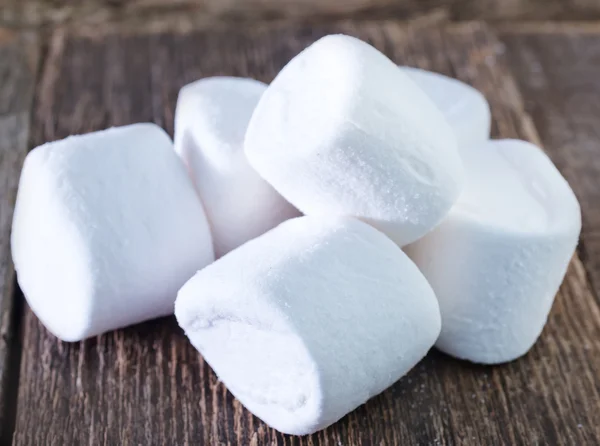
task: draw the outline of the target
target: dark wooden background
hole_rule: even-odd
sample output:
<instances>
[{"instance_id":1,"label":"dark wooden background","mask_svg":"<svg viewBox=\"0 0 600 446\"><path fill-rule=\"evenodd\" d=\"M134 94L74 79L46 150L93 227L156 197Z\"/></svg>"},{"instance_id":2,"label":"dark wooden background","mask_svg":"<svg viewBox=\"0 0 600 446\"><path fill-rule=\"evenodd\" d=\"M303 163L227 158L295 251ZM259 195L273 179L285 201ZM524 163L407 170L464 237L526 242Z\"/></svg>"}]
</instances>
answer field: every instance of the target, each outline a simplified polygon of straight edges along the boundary
<instances>
[{"instance_id":1,"label":"dark wooden background","mask_svg":"<svg viewBox=\"0 0 600 446\"><path fill-rule=\"evenodd\" d=\"M185 16L205 26L217 23L254 23L258 21L299 20L317 21L350 18L372 19L413 18L434 11L441 12L451 20L486 20L490 21L523 20L600 20L600 2L596 0L0 0L0 21L6 26L26 26L63 23L76 21L94 24L118 21L150 21L163 22L173 18Z\"/></svg>"},{"instance_id":2,"label":"dark wooden background","mask_svg":"<svg viewBox=\"0 0 600 446\"><path fill-rule=\"evenodd\" d=\"M24 1L0 0L5 27L0 29L0 445L336 445L600 445L600 22L600 2L583 0L523 1L331 1L279 2L275 0L232 1L219 8L218 0ZM61 343L48 334L25 304L16 286L9 250L10 225L20 167L28 150L46 141L110 126L153 120L172 134L175 102L179 87L201 77L222 74L254 77L268 82L294 54L322 35L340 31L369 41L397 62L439 71L460 78L483 91L492 105L495 137L518 137L542 144L574 189L582 205L584 225L581 242L540 339L528 355L504 366L484 367L458 361L434 351L405 378L325 431L303 438L280 435L247 412L226 390L170 317L153 321L75 344ZM556 18L560 11L579 22L520 21L534 17ZM493 23L448 21L475 17L491 19ZM198 18L198 11L209 11L215 23ZM393 20L362 19L383 14ZM253 7L251 19L240 11ZM359 17L349 21L337 21L338 17ZM168 11L162 20L156 11Z\"/></svg>"}]
</instances>

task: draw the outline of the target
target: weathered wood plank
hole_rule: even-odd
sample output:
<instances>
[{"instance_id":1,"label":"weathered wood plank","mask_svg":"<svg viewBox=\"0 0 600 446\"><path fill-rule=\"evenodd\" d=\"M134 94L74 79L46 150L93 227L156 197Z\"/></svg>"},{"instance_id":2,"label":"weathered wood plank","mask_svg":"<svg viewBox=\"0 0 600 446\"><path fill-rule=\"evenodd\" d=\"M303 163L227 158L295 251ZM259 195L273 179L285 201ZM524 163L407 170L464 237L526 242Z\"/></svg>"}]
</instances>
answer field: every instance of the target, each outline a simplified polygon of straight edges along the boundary
<instances>
[{"instance_id":1,"label":"weathered wood plank","mask_svg":"<svg viewBox=\"0 0 600 446\"><path fill-rule=\"evenodd\" d=\"M454 360L434 351L405 378L328 429L313 436L299 438L280 435L249 414L222 386L208 366L188 343L172 318L147 323L76 344L64 344L51 337L28 310L24 322L24 344L15 441L17 445L113 444L386 445L440 444L449 445L496 444L593 444L600 441L599 392L596 378L600 373L600 314L579 258L575 257L540 341L526 357L501 367L482 367ZM255 31L240 31L97 38L85 38L57 33L52 43L35 109L35 143L114 125L151 120L171 131L176 94L181 86L200 77L221 74L251 76L268 82L295 53L323 34L342 31L370 41L399 63L412 64L458 76L484 91L492 103L496 136L538 139L507 66L503 47L483 25L469 24L450 28L408 29L389 23L364 23L359 25L317 26Z\"/></svg>"},{"instance_id":2,"label":"weathered wood plank","mask_svg":"<svg viewBox=\"0 0 600 446\"><path fill-rule=\"evenodd\" d=\"M578 197L583 208L583 230L580 251L597 297L600 303L600 125L600 25L581 28L573 25L565 26L547 24L543 26L530 25L524 28L512 27L504 29L503 38L508 46L516 75L526 101L526 107L538 128L545 148L571 184Z\"/></svg>"},{"instance_id":3,"label":"weathered wood plank","mask_svg":"<svg viewBox=\"0 0 600 446\"><path fill-rule=\"evenodd\" d=\"M299 21L308 20L312 23L325 20L354 19L385 19L392 18L402 20L412 19L435 12L448 13L450 5L465 0L426 0L421 2L384 0L249 0L223 1L219 0L168 0L164 1L112 0L59 1L49 0L0 0L0 22L14 27L24 27L80 23L88 25L99 25L117 23L126 23L134 27L145 22L150 22L159 27L166 23L186 25L192 23L197 27L209 27L247 23L262 25L266 22L279 21Z\"/></svg>"},{"instance_id":4,"label":"weathered wood plank","mask_svg":"<svg viewBox=\"0 0 600 446\"><path fill-rule=\"evenodd\" d=\"M14 272L10 251L10 231L14 205L20 170L27 151L30 111L39 52L35 36L28 34L18 34L0 28L0 444L7 444L12 435L16 402L16 382L18 378L20 353L17 341L14 287Z\"/></svg>"},{"instance_id":5,"label":"weathered wood plank","mask_svg":"<svg viewBox=\"0 0 600 446\"><path fill-rule=\"evenodd\" d=\"M15 26L33 26L79 22L87 25L120 22L132 24L143 22L176 22L189 23L190 17L199 26L211 26L215 24L256 23L277 20L309 20L313 23L320 20L345 19L391 19L406 20L436 11L443 11L455 20L486 20L503 21L526 20L600 20L600 3L596 0L356 0L134 0L0 0L0 23Z\"/></svg>"}]
</instances>

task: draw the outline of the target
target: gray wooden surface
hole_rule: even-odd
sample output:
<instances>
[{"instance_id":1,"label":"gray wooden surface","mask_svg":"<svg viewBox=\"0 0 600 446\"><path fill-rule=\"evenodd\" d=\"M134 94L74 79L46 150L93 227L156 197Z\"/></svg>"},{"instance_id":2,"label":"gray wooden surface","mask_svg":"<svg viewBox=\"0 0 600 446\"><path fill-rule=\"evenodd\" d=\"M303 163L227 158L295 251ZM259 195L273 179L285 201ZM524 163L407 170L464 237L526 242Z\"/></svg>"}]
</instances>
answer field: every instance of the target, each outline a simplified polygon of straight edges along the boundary
<instances>
[{"instance_id":1,"label":"gray wooden surface","mask_svg":"<svg viewBox=\"0 0 600 446\"><path fill-rule=\"evenodd\" d=\"M13 298L15 291L14 273L10 252L10 230L14 204L20 171L28 146L30 112L39 54L36 36L29 33L21 34L0 28L0 444L7 444L10 440L14 422L20 348L17 333L18 320L19 315Z\"/></svg>"},{"instance_id":2,"label":"gray wooden surface","mask_svg":"<svg viewBox=\"0 0 600 446\"><path fill-rule=\"evenodd\" d=\"M6 26L23 27L68 23L103 24L114 22L123 22L132 25L140 22L187 21L191 16L197 25L213 27L215 23L234 25L246 23L262 24L267 21L329 21L339 19L383 19L408 20L436 11L445 15L452 20L481 20L509 22L528 20L600 20L600 3L596 0L226 0L0 0L0 22Z\"/></svg>"}]
</instances>

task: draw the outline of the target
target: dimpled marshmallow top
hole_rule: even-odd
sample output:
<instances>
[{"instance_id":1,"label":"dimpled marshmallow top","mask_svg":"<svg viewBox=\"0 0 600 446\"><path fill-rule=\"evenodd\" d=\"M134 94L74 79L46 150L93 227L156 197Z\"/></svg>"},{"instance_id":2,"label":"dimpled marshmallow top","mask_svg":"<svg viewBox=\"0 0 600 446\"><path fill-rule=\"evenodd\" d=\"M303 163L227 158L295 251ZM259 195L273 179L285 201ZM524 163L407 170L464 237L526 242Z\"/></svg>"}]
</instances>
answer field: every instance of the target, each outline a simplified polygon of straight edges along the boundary
<instances>
[{"instance_id":1,"label":"dimpled marshmallow top","mask_svg":"<svg viewBox=\"0 0 600 446\"><path fill-rule=\"evenodd\" d=\"M251 119L245 141L245 150L251 165L289 201L307 215L358 217L384 232L401 246L419 238L440 222L457 198L462 188L463 170L453 132L441 113L427 96L403 71L376 49L357 39L342 35L332 35L321 39L302 52L284 67L263 95Z\"/></svg>"},{"instance_id":2,"label":"dimpled marshmallow top","mask_svg":"<svg viewBox=\"0 0 600 446\"><path fill-rule=\"evenodd\" d=\"M581 227L580 209L575 195L548 157L537 147L524 141L503 140L492 141L463 152L467 174L465 192L445 220L430 234L407 248L407 253L416 262L435 290L442 314L442 332L435 346L456 357L482 363L499 363L512 360L526 353L542 331L554 298L576 247Z\"/></svg>"},{"instance_id":3,"label":"dimpled marshmallow top","mask_svg":"<svg viewBox=\"0 0 600 446\"><path fill-rule=\"evenodd\" d=\"M261 234L287 219L299 215L298 211L284 199L249 166L243 150L243 139L252 113L267 85L251 79L228 77L214 77L200 80L183 87L179 94L175 118L175 149L187 165L204 205L211 226L215 253L219 257L247 241Z\"/></svg>"},{"instance_id":4,"label":"dimpled marshmallow top","mask_svg":"<svg viewBox=\"0 0 600 446\"><path fill-rule=\"evenodd\" d=\"M175 313L178 321L192 342L232 393L252 412L272 427L285 433L303 435L325 428L399 379L425 355L439 334L440 324L438 304L430 287L417 268L392 241L365 223L347 218L300 217L286 221L274 229L238 248L197 274L179 291Z\"/></svg>"},{"instance_id":5,"label":"dimpled marshmallow top","mask_svg":"<svg viewBox=\"0 0 600 446\"><path fill-rule=\"evenodd\" d=\"M433 72L411 67L400 67L427 94L442 112L455 133L459 149L483 143L490 138L491 116L489 104L485 98L479 91L467 84L455 79Z\"/></svg>"},{"instance_id":6,"label":"dimpled marshmallow top","mask_svg":"<svg viewBox=\"0 0 600 446\"><path fill-rule=\"evenodd\" d=\"M205 215L183 165L174 152L169 138L163 130L152 124L137 124L69 138L39 146L27 156L21 177L13 223L12 252L19 283L31 308L49 330L63 341L76 341L134 323L172 313L177 290L197 271L213 260L212 245Z\"/></svg>"}]
</instances>

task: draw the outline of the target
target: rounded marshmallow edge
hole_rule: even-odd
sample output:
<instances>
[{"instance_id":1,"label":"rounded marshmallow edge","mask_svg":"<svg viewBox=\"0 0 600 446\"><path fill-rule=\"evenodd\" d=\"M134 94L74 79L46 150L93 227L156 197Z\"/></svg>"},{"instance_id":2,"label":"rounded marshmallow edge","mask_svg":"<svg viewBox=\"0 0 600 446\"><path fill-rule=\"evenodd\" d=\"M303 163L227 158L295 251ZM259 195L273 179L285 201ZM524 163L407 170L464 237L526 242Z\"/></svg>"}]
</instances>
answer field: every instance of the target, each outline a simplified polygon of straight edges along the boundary
<instances>
[{"instance_id":1,"label":"rounded marshmallow edge","mask_svg":"<svg viewBox=\"0 0 600 446\"><path fill-rule=\"evenodd\" d=\"M514 140L499 140L476 147L464 155L467 172L467 183L465 191L446 219L428 235L406 248L406 252L422 271L436 293L442 316L442 330L435 347L453 356L479 363L494 364L513 360L527 353L541 333L555 297L576 247L581 227L580 207L569 185L542 150L530 143Z\"/></svg>"},{"instance_id":2,"label":"rounded marshmallow edge","mask_svg":"<svg viewBox=\"0 0 600 446\"><path fill-rule=\"evenodd\" d=\"M243 142L248 123L256 105L266 88L265 84L254 79L220 76L201 79L183 87L179 94L175 116L175 150L187 166L202 201L211 226L216 258L220 257L245 242L260 235L286 219L298 216L299 212L273 189L248 163L243 148Z\"/></svg>"},{"instance_id":3,"label":"rounded marshmallow edge","mask_svg":"<svg viewBox=\"0 0 600 446\"><path fill-rule=\"evenodd\" d=\"M467 172L466 187L453 209L453 216L463 215L467 220L474 220L496 228L500 231L509 231L514 234L529 236L570 233L579 233L581 226L581 210L577 199L569 185L547 155L538 147L530 142L513 139L490 140L483 144L463 149L461 152Z\"/></svg>"},{"instance_id":4,"label":"rounded marshmallow edge","mask_svg":"<svg viewBox=\"0 0 600 446\"><path fill-rule=\"evenodd\" d=\"M434 72L414 67L400 66L400 69L410 76L413 81L428 95L443 114L454 131L456 136L459 149L483 143L490 138L491 122L491 113L489 105L483 94L473 87L459 80Z\"/></svg>"},{"instance_id":5,"label":"rounded marshmallow edge","mask_svg":"<svg viewBox=\"0 0 600 446\"><path fill-rule=\"evenodd\" d=\"M75 342L83 339L92 319L92 306L90 301L85 299L72 299L59 308L51 290L57 290L56 295L61 296L88 295L92 293L93 285L88 273L91 263L89 253L83 248L84 243L76 225L66 217L66 212L55 213L47 210L53 202L52 187L35 188L28 176L30 171L36 171L35 178L41 184L47 184L53 181L40 165L45 154L35 148L26 158L21 176L13 220L11 239L12 258L19 285L31 309L46 328L55 336L64 341ZM50 261L42 255L26 256L22 251L24 244L43 245L48 241L54 246L50 249L67 258L76 258L80 261L71 263L69 267L72 280L64 280L63 265L60 261ZM42 225L38 223L40 232L31 233L21 222L39 222L39 215L46 215ZM26 197L37 195L36 202L32 202ZM57 311L63 312L57 317Z\"/></svg>"},{"instance_id":6,"label":"rounded marshmallow edge","mask_svg":"<svg viewBox=\"0 0 600 446\"><path fill-rule=\"evenodd\" d=\"M370 226L355 219L340 218L301 217L284 222L274 229L231 252L194 276L179 292L175 307L177 320L195 346L232 393L253 413L275 429L288 434L303 435L325 428L392 384L417 363L435 342L440 329L440 318L437 302L429 285L417 268L392 241Z\"/></svg>"},{"instance_id":7,"label":"rounded marshmallow edge","mask_svg":"<svg viewBox=\"0 0 600 446\"><path fill-rule=\"evenodd\" d=\"M49 331L62 340L74 342L128 325L172 313L176 292L182 284L198 270L214 259L208 224L184 167L175 154L169 136L155 124L133 124L47 143L33 150L25 160L19 186L11 236L12 255L19 284L31 308ZM159 173L161 182L155 181Z\"/></svg>"},{"instance_id":8,"label":"rounded marshmallow edge","mask_svg":"<svg viewBox=\"0 0 600 446\"><path fill-rule=\"evenodd\" d=\"M207 149L214 150L211 155L223 157L217 160L211 157L211 161L219 162L226 167L227 163L233 161L230 155L237 153L238 146L242 145L248 121L255 107L268 85L255 79L229 76L216 76L199 79L182 87L179 92L175 116L175 132L174 143L175 151L185 160L187 146L183 145L181 139L185 137L185 132L198 132L201 138L210 139Z\"/></svg>"},{"instance_id":9,"label":"rounded marshmallow edge","mask_svg":"<svg viewBox=\"0 0 600 446\"><path fill-rule=\"evenodd\" d=\"M306 215L358 217L385 233L401 246L418 239L440 222L459 196L463 181L463 169L453 130L431 99L396 65L376 49L357 39L342 35L332 35L321 39L303 51L285 66L264 93L250 121L245 141L245 151L251 165L282 195Z\"/></svg>"}]
</instances>

